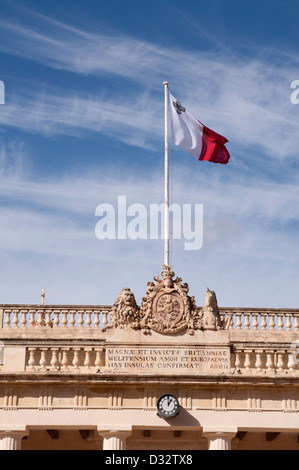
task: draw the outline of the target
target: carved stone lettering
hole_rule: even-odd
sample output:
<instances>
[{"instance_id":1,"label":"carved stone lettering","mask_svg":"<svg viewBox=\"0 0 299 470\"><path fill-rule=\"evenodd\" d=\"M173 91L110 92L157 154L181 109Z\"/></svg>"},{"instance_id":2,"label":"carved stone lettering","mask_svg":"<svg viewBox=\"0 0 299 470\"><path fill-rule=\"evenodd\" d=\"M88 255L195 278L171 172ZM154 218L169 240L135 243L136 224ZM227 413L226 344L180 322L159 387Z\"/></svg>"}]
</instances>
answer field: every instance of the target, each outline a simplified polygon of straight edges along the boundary
<instances>
[{"instance_id":1,"label":"carved stone lettering","mask_svg":"<svg viewBox=\"0 0 299 470\"><path fill-rule=\"evenodd\" d=\"M194 372L203 373L221 373L230 372L230 351L228 347L222 347L212 348L206 347L182 348L170 346L171 347L158 347L154 346L142 347L130 347L109 346L106 351L106 371L117 372L147 372L167 374L167 373L176 374L189 373L194 374Z\"/></svg>"}]
</instances>

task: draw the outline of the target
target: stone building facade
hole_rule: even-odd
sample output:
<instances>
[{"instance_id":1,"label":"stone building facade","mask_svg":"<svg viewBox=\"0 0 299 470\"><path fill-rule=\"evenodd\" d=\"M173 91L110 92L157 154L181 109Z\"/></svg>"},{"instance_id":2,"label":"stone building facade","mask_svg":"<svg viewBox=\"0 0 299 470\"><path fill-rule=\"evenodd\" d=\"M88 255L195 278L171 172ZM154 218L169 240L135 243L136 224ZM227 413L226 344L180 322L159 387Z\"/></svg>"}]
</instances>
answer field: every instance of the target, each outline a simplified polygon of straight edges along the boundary
<instances>
[{"instance_id":1,"label":"stone building facade","mask_svg":"<svg viewBox=\"0 0 299 470\"><path fill-rule=\"evenodd\" d=\"M299 310L289 309L218 308L216 294L208 289L203 307L198 307L194 298L188 295L188 285L174 275L170 267L163 266L162 274L147 284L147 292L139 307L130 288L123 289L112 306L71 306L41 305L0 305L0 449L17 450L103 450L246 450L299 449ZM172 399L177 401L179 409L172 409ZM159 403L165 404L165 410L156 407Z\"/></svg>"}]
</instances>

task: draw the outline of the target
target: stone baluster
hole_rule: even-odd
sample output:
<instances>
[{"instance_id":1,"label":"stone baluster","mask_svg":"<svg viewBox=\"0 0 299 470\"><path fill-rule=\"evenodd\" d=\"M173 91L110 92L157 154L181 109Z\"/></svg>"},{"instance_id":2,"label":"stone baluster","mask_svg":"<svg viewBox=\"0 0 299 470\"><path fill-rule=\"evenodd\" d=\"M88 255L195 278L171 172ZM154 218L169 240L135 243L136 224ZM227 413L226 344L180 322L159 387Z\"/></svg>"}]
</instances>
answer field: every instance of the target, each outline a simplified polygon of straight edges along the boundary
<instances>
[{"instance_id":1,"label":"stone baluster","mask_svg":"<svg viewBox=\"0 0 299 470\"><path fill-rule=\"evenodd\" d=\"M51 360L50 364L51 366L50 370L52 371L56 371L59 370L59 364L57 355L58 355L59 348L51 348L52 357Z\"/></svg>"},{"instance_id":2,"label":"stone baluster","mask_svg":"<svg viewBox=\"0 0 299 470\"><path fill-rule=\"evenodd\" d=\"M40 367L40 371L45 371L46 369L46 362L47 364L46 355L48 349L46 348L40 348L41 354L40 362L39 363Z\"/></svg>"},{"instance_id":3,"label":"stone baluster","mask_svg":"<svg viewBox=\"0 0 299 470\"><path fill-rule=\"evenodd\" d=\"M241 331L242 329L242 313L236 313L236 331Z\"/></svg>"},{"instance_id":4,"label":"stone baluster","mask_svg":"<svg viewBox=\"0 0 299 470\"><path fill-rule=\"evenodd\" d=\"M286 332L291 332L292 330L292 316L291 314L287 314L285 315L286 319Z\"/></svg>"},{"instance_id":5,"label":"stone baluster","mask_svg":"<svg viewBox=\"0 0 299 470\"><path fill-rule=\"evenodd\" d=\"M299 331L299 316L298 314L294 314L293 316L294 320L294 331L297 332Z\"/></svg>"},{"instance_id":6,"label":"stone baluster","mask_svg":"<svg viewBox=\"0 0 299 470\"><path fill-rule=\"evenodd\" d=\"M36 311L32 309L32 310L29 311L30 315L29 326L29 328L34 328L35 326L35 317Z\"/></svg>"},{"instance_id":7,"label":"stone baluster","mask_svg":"<svg viewBox=\"0 0 299 470\"><path fill-rule=\"evenodd\" d=\"M61 370L64 371L69 371L68 364L68 353L70 349L71 348L62 348L62 353Z\"/></svg>"},{"instance_id":8,"label":"stone baluster","mask_svg":"<svg viewBox=\"0 0 299 470\"><path fill-rule=\"evenodd\" d=\"M244 316L244 331L250 331L250 313L245 313Z\"/></svg>"},{"instance_id":9,"label":"stone baluster","mask_svg":"<svg viewBox=\"0 0 299 470\"><path fill-rule=\"evenodd\" d=\"M285 351L278 351L277 356L277 372L281 373L285 372L284 365L284 357Z\"/></svg>"},{"instance_id":10,"label":"stone baluster","mask_svg":"<svg viewBox=\"0 0 299 470\"><path fill-rule=\"evenodd\" d=\"M258 313L252 313L252 330L254 331L258 331L259 328L257 327L259 326L258 323Z\"/></svg>"},{"instance_id":11,"label":"stone baluster","mask_svg":"<svg viewBox=\"0 0 299 470\"><path fill-rule=\"evenodd\" d=\"M86 310L86 321L85 328L89 329L90 327L91 329L91 319L92 311L90 310Z\"/></svg>"},{"instance_id":12,"label":"stone baluster","mask_svg":"<svg viewBox=\"0 0 299 470\"><path fill-rule=\"evenodd\" d=\"M36 362L35 356L36 352L36 348L29 348L29 353L30 355L28 363L29 367L30 370L35 371L36 371L36 366L35 368Z\"/></svg>"},{"instance_id":13,"label":"stone baluster","mask_svg":"<svg viewBox=\"0 0 299 470\"><path fill-rule=\"evenodd\" d=\"M108 324L108 316L109 312L107 311L103 311L102 314L103 314L102 329L105 329Z\"/></svg>"},{"instance_id":14,"label":"stone baluster","mask_svg":"<svg viewBox=\"0 0 299 470\"><path fill-rule=\"evenodd\" d=\"M102 358L103 348L95 348L96 356L95 362L95 366L97 369L97 370L103 365L102 362Z\"/></svg>"},{"instance_id":15,"label":"stone baluster","mask_svg":"<svg viewBox=\"0 0 299 470\"><path fill-rule=\"evenodd\" d=\"M266 367L267 369L267 373L273 373L275 372L274 361L274 351L272 350L268 350L266 351L267 357Z\"/></svg>"},{"instance_id":16,"label":"stone baluster","mask_svg":"<svg viewBox=\"0 0 299 470\"><path fill-rule=\"evenodd\" d=\"M40 309L39 311L38 309L38 317L36 325L37 328L41 328L45 326L44 321L44 310Z\"/></svg>"},{"instance_id":17,"label":"stone baluster","mask_svg":"<svg viewBox=\"0 0 299 470\"><path fill-rule=\"evenodd\" d=\"M6 310L5 313L5 327L3 328L7 329L10 328L11 318L11 316L12 310Z\"/></svg>"},{"instance_id":18,"label":"stone baluster","mask_svg":"<svg viewBox=\"0 0 299 470\"><path fill-rule=\"evenodd\" d=\"M78 347L74 348L73 349L74 355L72 365L73 363L73 371L78 372L80 371L79 366L80 361L79 356L80 348Z\"/></svg>"},{"instance_id":19,"label":"stone baluster","mask_svg":"<svg viewBox=\"0 0 299 470\"><path fill-rule=\"evenodd\" d=\"M76 316L76 311L74 310L70 310L70 315L69 328L71 329L75 328Z\"/></svg>"},{"instance_id":20,"label":"stone baluster","mask_svg":"<svg viewBox=\"0 0 299 470\"><path fill-rule=\"evenodd\" d=\"M66 329L67 327L68 318L67 320L68 310L64 309L60 312L62 313L61 328L62 329Z\"/></svg>"},{"instance_id":21,"label":"stone baluster","mask_svg":"<svg viewBox=\"0 0 299 470\"><path fill-rule=\"evenodd\" d=\"M297 344L293 345L295 346L294 348L287 350L288 356L288 361L287 368L288 366L288 371L292 373L295 372L296 368L298 368L298 362L299 352L299 348L295 347L297 346Z\"/></svg>"},{"instance_id":22,"label":"stone baluster","mask_svg":"<svg viewBox=\"0 0 299 470\"><path fill-rule=\"evenodd\" d=\"M263 350L256 350L255 352L256 356L256 360L255 364L256 372L261 373L262 371L262 363L263 365L262 358Z\"/></svg>"},{"instance_id":23,"label":"stone baluster","mask_svg":"<svg viewBox=\"0 0 299 470\"><path fill-rule=\"evenodd\" d=\"M94 312L94 329L98 329L100 325L100 312L96 310Z\"/></svg>"},{"instance_id":24,"label":"stone baluster","mask_svg":"<svg viewBox=\"0 0 299 470\"><path fill-rule=\"evenodd\" d=\"M22 313L21 320L21 328L23 329L27 327L27 312L29 311L25 310L21 310L21 315Z\"/></svg>"},{"instance_id":25,"label":"stone baluster","mask_svg":"<svg viewBox=\"0 0 299 470\"><path fill-rule=\"evenodd\" d=\"M80 329L84 328L84 310L78 310L78 329Z\"/></svg>"},{"instance_id":26,"label":"stone baluster","mask_svg":"<svg viewBox=\"0 0 299 470\"><path fill-rule=\"evenodd\" d=\"M241 351L236 351L235 354L235 369L238 370L240 369L241 365Z\"/></svg>"},{"instance_id":27,"label":"stone baluster","mask_svg":"<svg viewBox=\"0 0 299 470\"><path fill-rule=\"evenodd\" d=\"M17 329L18 327L19 320L18 316L19 314L19 310L14 310L13 313L14 317L13 315L13 324L12 328Z\"/></svg>"},{"instance_id":28,"label":"stone baluster","mask_svg":"<svg viewBox=\"0 0 299 470\"><path fill-rule=\"evenodd\" d=\"M283 318L284 320L284 315L283 313L279 313L277 314L278 320L278 331L284 331L284 323Z\"/></svg>"},{"instance_id":29,"label":"stone baluster","mask_svg":"<svg viewBox=\"0 0 299 470\"><path fill-rule=\"evenodd\" d=\"M261 331L267 331L267 313L261 313Z\"/></svg>"},{"instance_id":30,"label":"stone baluster","mask_svg":"<svg viewBox=\"0 0 299 470\"><path fill-rule=\"evenodd\" d=\"M228 314L226 315L231 317L229 323L229 330L234 331L235 327L234 325L235 319L235 318L234 314L232 314L226 313Z\"/></svg>"},{"instance_id":31,"label":"stone baluster","mask_svg":"<svg viewBox=\"0 0 299 470\"><path fill-rule=\"evenodd\" d=\"M53 313L54 314L53 325L53 329L58 329L59 327L59 322L60 310L55 309Z\"/></svg>"},{"instance_id":32,"label":"stone baluster","mask_svg":"<svg viewBox=\"0 0 299 470\"><path fill-rule=\"evenodd\" d=\"M269 316L269 331L271 332L275 332L275 313L270 313Z\"/></svg>"},{"instance_id":33,"label":"stone baluster","mask_svg":"<svg viewBox=\"0 0 299 470\"><path fill-rule=\"evenodd\" d=\"M52 328L52 323L51 318L52 310L49 310L49 309L45 311L45 327L48 328Z\"/></svg>"},{"instance_id":34,"label":"stone baluster","mask_svg":"<svg viewBox=\"0 0 299 470\"><path fill-rule=\"evenodd\" d=\"M92 352L92 348L84 348L85 356L84 365L86 370L89 371L90 371L90 367L91 363L90 354Z\"/></svg>"},{"instance_id":35,"label":"stone baluster","mask_svg":"<svg viewBox=\"0 0 299 470\"><path fill-rule=\"evenodd\" d=\"M249 373L251 370L251 356L252 350L247 350L247 349L243 352L245 352L245 357L244 366L247 373Z\"/></svg>"}]
</instances>

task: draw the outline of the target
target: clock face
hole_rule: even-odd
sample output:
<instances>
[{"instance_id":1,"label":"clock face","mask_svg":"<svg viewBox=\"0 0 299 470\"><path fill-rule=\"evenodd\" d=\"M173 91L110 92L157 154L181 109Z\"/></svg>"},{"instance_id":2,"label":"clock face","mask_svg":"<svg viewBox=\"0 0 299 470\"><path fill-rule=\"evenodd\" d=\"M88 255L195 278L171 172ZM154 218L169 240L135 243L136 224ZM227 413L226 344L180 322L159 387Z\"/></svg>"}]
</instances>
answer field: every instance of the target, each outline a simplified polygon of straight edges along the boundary
<instances>
[{"instance_id":1,"label":"clock face","mask_svg":"<svg viewBox=\"0 0 299 470\"><path fill-rule=\"evenodd\" d=\"M159 398L159 399L157 403L157 407L158 411L159 414L166 418L171 418L177 415L179 411L180 406L177 398L174 396L170 394L166 394Z\"/></svg>"}]
</instances>

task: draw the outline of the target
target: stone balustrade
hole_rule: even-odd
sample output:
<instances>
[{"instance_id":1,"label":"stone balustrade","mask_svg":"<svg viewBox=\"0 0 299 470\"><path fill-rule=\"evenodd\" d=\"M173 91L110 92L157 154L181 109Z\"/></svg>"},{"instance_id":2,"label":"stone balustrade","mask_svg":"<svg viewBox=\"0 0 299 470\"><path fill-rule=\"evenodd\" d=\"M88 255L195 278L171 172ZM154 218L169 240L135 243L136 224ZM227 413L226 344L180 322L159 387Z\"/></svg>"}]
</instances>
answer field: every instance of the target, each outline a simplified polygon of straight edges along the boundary
<instances>
[{"instance_id":1,"label":"stone balustrade","mask_svg":"<svg viewBox=\"0 0 299 470\"><path fill-rule=\"evenodd\" d=\"M296 344L286 347L286 345L274 345L268 344L267 347L256 346L252 345L252 347L241 347L237 345L234 345L231 359L232 373L243 375L253 374L256 375L270 374L289 375L299 374L299 370L298 365L299 361L297 355L299 355L299 340L298 343L298 347L296 350Z\"/></svg>"},{"instance_id":2,"label":"stone balustrade","mask_svg":"<svg viewBox=\"0 0 299 470\"><path fill-rule=\"evenodd\" d=\"M55 372L88 373L99 373L100 369L104 362L103 356L104 348L97 346L75 346L71 345L59 347L57 346L47 346L43 345L42 347L26 347L26 353L25 370L33 372Z\"/></svg>"},{"instance_id":3,"label":"stone balustrade","mask_svg":"<svg viewBox=\"0 0 299 470\"><path fill-rule=\"evenodd\" d=\"M109 315L113 306L50 306L6 305L0 305L0 329L34 328L71 329L104 329L109 323ZM299 309L271 309L231 308L219 308L221 318L226 322L228 328L233 331L256 332L256 331L283 332L299 332Z\"/></svg>"},{"instance_id":4,"label":"stone balustrade","mask_svg":"<svg viewBox=\"0 0 299 470\"><path fill-rule=\"evenodd\" d=\"M0 370L34 373L100 373L105 366L106 329L110 322L111 306L64 306L0 305ZM230 356L230 367L226 373L236 375L299 375L299 339L298 335L299 323L299 310L291 309L279 309L219 308L220 316L229 338ZM1 342L5 349L6 364L1 363ZM219 333L215 330L214 334L219 338Z\"/></svg>"},{"instance_id":5,"label":"stone balustrade","mask_svg":"<svg viewBox=\"0 0 299 470\"><path fill-rule=\"evenodd\" d=\"M106 306L46 306L48 307L19 305L20 306L7 305L9 306L0 306L0 328L7 329L15 329L19 328L26 329L38 328L59 329L104 329L108 324L108 318L112 307Z\"/></svg>"},{"instance_id":6,"label":"stone balustrade","mask_svg":"<svg viewBox=\"0 0 299 470\"><path fill-rule=\"evenodd\" d=\"M272 332L299 332L299 309L257 309L245 308L241 309L235 308L219 308L221 318L225 321L227 321L229 329L234 331L255 332L259 331L263 332L267 331Z\"/></svg>"}]
</instances>

